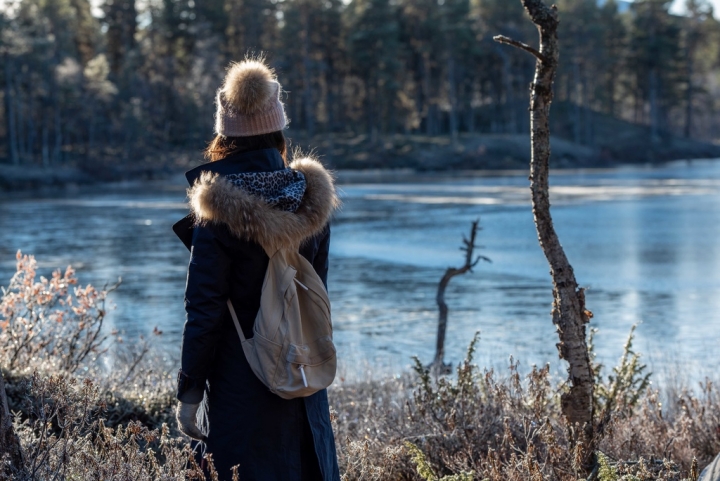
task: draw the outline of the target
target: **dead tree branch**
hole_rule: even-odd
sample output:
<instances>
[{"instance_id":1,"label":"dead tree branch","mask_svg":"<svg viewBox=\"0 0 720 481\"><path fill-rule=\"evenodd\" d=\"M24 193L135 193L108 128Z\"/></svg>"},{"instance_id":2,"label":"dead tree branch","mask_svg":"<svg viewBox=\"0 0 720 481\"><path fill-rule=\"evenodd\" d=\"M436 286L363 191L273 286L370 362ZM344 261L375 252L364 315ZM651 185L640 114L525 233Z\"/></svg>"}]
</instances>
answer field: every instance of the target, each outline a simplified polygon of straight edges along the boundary
<instances>
[{"instance_id":1,"label":"dead tree branch","mask_svg":"<svg viewBox=\"0 0 720 481\"><path fill-rule=\"evenodd\" d=\"M498 35L493 37L493 40L499 43L510 45L526 51L533 55L539 60L543 62L548 61L539 51L532 47L526 44L505 36L503 35Z\"/></svg>"},{"instance_id":2,"label":"dead tree branch","mask_svg":"<svg viewBox=\"0 0 720 481\"><path fill-rule=\"evenodd\" d=\"M558 64L559 55L557 34L558 24L558 14L555 6L549 7L540 0L520 0L538 29L540 38L540 49L537 55L530 51L537 58L535 74L531 87L530 101L532 154L530 165L530 174L533 214L540 244L549 263L554 287L554 299L552 317L561 341L557 345L560 357L568 362L568 392L562 395L561 401L563 414L571 425L579 425L588 440L592 439L593 425L593 398L594 380L588 352L585 326L589 321L583 289L578 287L572 267L567 258L554 228L550 211L548 183L550 150L549 114L553 95L552 87ZM577 436L573 436L574 441L580 441Z\"/></svg>"},{"instance_id":3,"label":"dead tree branch","mask_svg":"<svg viewBox=\"0 0 720 481\"><path fill-rule=\"evenodd\" d=\"M444 364L444 345L447 325L448 313L449 309L445 300L445 291L451 279L456 276L471 272L473 267L477 265L480 260L490 262L490 259L484 256L474 256L475 244L477 233L479 229L479 219L472 223L469 239L463 236L463 245L460 249L465 252L465 262L460 268L448 268L439 283L436 298L439 310L438 328L436 346L436 354L432 366L436 373L448 373L451 366Z\"/></svg>"}]
</instances>

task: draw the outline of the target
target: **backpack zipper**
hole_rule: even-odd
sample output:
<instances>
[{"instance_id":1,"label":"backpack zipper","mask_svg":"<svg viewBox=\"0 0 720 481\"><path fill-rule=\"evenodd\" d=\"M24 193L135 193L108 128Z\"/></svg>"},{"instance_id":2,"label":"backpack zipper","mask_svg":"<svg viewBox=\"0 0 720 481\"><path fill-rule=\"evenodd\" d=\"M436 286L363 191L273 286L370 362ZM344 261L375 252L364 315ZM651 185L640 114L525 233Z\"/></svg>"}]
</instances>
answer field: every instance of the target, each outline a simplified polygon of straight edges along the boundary
<instances>
[{"instance_id":1,"label":"backpack zipper","mask_svg":"<svg viewBox=\"0 0 720 481\"><path fill-rule=\"evenodd\" d=\"M305 290L309 290L310 289L306 286L296 278L293 278L294 281Z\"/></svg>"},{"instance_id":2,"label":"backpack zipper","mask_svg":"<svg viewBox=\"0 0 720 481\"><path fill-rule=\"evenodd\" d=\"M304 386L307 387L308 387L308 385L306 377L304 370L304 366L303 365L299 365L299 369L301 373L303 381Z\"/></svg>"}]
</instances>

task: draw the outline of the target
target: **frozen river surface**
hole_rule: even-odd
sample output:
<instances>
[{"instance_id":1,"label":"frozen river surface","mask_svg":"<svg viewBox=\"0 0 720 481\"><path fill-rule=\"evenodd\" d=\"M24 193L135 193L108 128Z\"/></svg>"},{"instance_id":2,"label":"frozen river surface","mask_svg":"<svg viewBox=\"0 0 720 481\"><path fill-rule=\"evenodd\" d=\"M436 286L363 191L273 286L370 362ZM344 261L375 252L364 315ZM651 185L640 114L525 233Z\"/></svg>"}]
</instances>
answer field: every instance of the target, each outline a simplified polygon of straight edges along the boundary
<instances>
[{"instance_id":1,"label":"frozen river surface","mask_svg":"<svg viewBox=\"0 0 720 481\"><path fill-rule=\"evenodd\" d=\"M395 372L408 366L413 354L428 362L433 356L437 317L436 286L446 267L462 264L461 239L474 219L481 218L480 252L493 262L479 264L473 273L452 279L446 297L450 312L445 360L458 362L475 330L482 331L477 360L483 366L500 367L512 355L524 365L551 363L559 369L554 343L558 341L550 317L552 297L547 263L538 245L530 210L527 175L431 175L393 176L394 181L341 184L344 206L334 222L329 280L336 336L344 377ZM551 195L555 225L580 284L587 287L587 307L595 313L591 325L600 329L596 342L601 362L612 364L620 354L623 342L632 325L640 322L636 349L655 372L693 378L716 371L720 360L715 354L720 343L720 162L704 161L690 164L678 163L656 168L623 168L610 171L553 172ZM36 255L44 274L72 263L82 282L101 286L122 276L123 286L111 296L117 307L110 315L108 325L123 331L126 339L151 332L156 325L165 333L161 338L171 353L178 351L184 318L183 293L188 253L172 233L171 224L186 213L184 186L180 181L112 186L41 196L4 197L0 202L0 284L6 284L13 272L15 251Z\"/></svg>"}]
</instances>

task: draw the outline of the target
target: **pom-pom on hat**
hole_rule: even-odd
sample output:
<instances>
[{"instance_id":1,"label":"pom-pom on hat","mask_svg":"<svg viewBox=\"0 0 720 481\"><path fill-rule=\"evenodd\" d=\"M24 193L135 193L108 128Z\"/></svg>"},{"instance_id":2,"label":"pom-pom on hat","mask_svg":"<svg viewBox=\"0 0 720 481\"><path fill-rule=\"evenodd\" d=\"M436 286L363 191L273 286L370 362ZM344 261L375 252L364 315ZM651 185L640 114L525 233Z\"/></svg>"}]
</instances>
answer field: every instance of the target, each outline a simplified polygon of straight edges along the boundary
<instances>
[{"instance_id":1,"label":"pom-pom on hat","mask_svg":"<svg viewBox=\"0 0 720 481\"><path fill-rule=\"evenodd\" d=\"M262 58L257 58L231 64L229 68L222 86L218 91L216 100L217 106L215 129L216 133L228 137L241 137L259 135L282 130L286 127L287 121L283 105L280 99L281 87L276 78L274 71L267 66Z\"/></svg>"}]
</instances>

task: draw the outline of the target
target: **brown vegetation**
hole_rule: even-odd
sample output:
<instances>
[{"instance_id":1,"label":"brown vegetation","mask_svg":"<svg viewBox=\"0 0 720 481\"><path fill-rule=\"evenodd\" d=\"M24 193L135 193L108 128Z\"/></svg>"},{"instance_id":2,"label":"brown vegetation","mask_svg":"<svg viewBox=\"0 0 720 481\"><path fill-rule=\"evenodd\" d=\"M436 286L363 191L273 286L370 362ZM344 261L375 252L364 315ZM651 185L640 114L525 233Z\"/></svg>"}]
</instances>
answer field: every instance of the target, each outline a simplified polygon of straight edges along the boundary
<instances>
[{"instance_id":1,"label":"brown vegetation","mask_svg":"<svg viewBox=\"0 0 720 481\"><path fill-rule=\"evenodd\" d=\"M582 446L571 447L566 422L560 415L560 395L565 388L552 381L547 367L535 369L523 377L512 360L507 374L479 370L471 361L477 338L470 347L467 358L458 368L456 378L434 379L417 363L415 376L351 386L334 386L331 400L337 417L336 431L346 480L383 479L467 479L500 481L553 480L583 480ZM720 450L720 437L717 432L720 409L716 390L709 381L703 385L699 396L684 391L668 393L669 405L662 405L659 392L647 389L642 367L629 342L620 364L608 378L600 376L596 410L603 411L605 406L612 406L612 413L600 435L594 440L600 462L593 475L595 479L614 480L630 472L642 480L689 480L694 458L702 468ZM420 448L423 466L412 462L414 447ZM473 473L473 478L462 477L462 473Z\"/></svg>"},{"instance_id":2,"label":"brown vegetation","mask_svg":"<svg viewBox=\"0 0 720 481\"><path fill-rule=\"evenodd\" d=\"M581 479L579 448L571 449L559 405L565 386L556 384L545 366L523 375L513 361L505 374L481 370L472 363L472 354L479 344L477 336L454 376L435 378L417 361L415 371L399 377L352 384L337 382L330 390L332 414L343 480L556 480L561 481ZM171 413L174 403L172 376L154 356L151 342L132 351L112 336L83 359L73 372L68 350L62 350L58 344L26 346L36 354L3 373L9 383L7 392L17 431L25 454L24 477L0 468L0 479L104 479L108 480L165 479L203 479L192 459L188 443L178 435ZM663 396L648 387L645 370L629 341L620 363L610 376L602 376L602 366L593 365L598 380L594 411L602 413L596 431L599 462L594 479L609 481L631 472L640 480L660 479L671 480L690 479L720 451L720 400L712 381L704 383L697 394L680 390ZM82 332L87 325L79 322L83 315L95 312L104 294L91 288L70 289L77 281L71 271L53 276L58 282L37 280L32 257L19 257L16 283L2 295L2 336L8 336L17 321L21 332L36 331L38 340L56 324L66 323L65 332ZM45 305L45 314L36 318L31 330L24 320L27 306ZM0 345L0 363L4 368L16 352L4 338ZM44 301L59 288L67 303L51 305ZM89 302L82 310L64 310L67 305L77 306ZM108 371L98 361L114 362L114 368ZM57 311L66 312L60 323L54 316ZM3 452L3 468L8 468L8 456ZM88 292L97 292L97 296L83 297Z\"/></svg>"}]
</instances>

